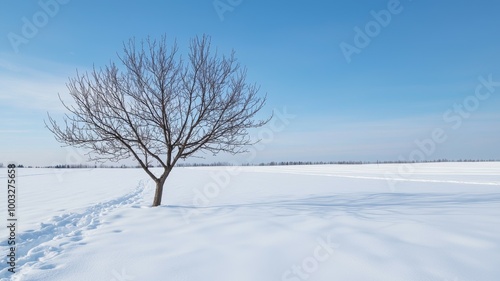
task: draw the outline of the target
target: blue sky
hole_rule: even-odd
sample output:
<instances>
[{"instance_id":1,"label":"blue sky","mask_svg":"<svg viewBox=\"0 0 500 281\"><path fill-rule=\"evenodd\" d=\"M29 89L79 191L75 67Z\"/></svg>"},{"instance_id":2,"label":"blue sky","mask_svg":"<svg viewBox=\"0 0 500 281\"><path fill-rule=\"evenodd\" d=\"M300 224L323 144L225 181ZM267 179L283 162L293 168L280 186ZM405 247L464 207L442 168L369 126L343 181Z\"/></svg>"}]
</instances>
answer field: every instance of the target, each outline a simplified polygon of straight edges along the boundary
<instances>
[{"instance_id":1,"label":"blue sky","mask_svg":"<svg viewBox=\"0 0 500 281\"><path fill-rule=\"evenodd\" d=\"M60 147L43 123L48 111L56 117L64 113L56 94L68 98L65 83L76 71L104 65L115 59L124 42L130 38L158 37L164 33L171 41L176 38L183 52L191 36L206 34L212 36L212 44L225 53L235 50L240 63L248 67L248 79L261 85L261 94L268 94L268 102L262 114L268 114L275 110L295 116L277 128L265 128L251 133L266 138L250 155L209 157L206 161L260 162L264 161L411 160L449 158L500 159L500 86L482 86L481 99L474 95L480 85L479 77L500 82L500 3L496 1L439 1L411 0L394 1L240 1L236 0L206 1L105 1L43 0L39 1L1 1L0 15L0 162L14 161L31 165L42 165L83 161L79 151ZM446 137L444 141L431 140L435 129L442 130ZM357 49L347 58L341 47L342 43ZM417 146L419 142L429 146Z\"/></svg>"}]
</instances>

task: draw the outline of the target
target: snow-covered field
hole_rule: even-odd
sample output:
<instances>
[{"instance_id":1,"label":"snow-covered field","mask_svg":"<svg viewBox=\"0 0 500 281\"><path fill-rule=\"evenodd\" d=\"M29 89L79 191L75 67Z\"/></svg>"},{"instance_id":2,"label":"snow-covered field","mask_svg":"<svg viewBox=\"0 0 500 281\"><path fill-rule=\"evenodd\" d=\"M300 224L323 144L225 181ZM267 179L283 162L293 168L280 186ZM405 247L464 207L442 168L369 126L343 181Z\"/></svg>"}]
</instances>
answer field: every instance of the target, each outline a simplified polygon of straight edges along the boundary
<instances>
[{"instance_id":1,"label":"snow-covered field","mask_svg":"<svg viewBox=\"0 0 500 281\"><path fill-rule=\"evenodd\" d=\"M114 281L165 280L170 281L229 280L234 281L297 280L424 281L500 281L500 163L438 163L407 165L330 165L324 166L175 168L167 182L162 207L150 208L155 187L143 171L138 169L100 169L74 170L18 169L18 188L17 273L12 275L6 270L7 234L5 225L0 232L0 276L1 280L95 280ZM0 197L2 213L6 214L6 169L0 169L0 179L5 186Z\"/></svg>"}]
</instances>

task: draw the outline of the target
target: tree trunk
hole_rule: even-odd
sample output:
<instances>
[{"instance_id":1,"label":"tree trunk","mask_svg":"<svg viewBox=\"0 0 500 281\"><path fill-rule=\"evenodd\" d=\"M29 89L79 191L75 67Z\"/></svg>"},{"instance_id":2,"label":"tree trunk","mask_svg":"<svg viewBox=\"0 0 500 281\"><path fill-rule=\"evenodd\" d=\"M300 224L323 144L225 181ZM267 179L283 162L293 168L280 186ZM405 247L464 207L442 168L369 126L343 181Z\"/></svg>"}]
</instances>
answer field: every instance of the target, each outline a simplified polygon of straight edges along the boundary
<instances>
[{"instance_id":1,"label":"tree trunk","mask_svg":"<svg viewBox=\"0 0 500 281\"><path fill-rule=\"evenodd\" d=\"M155 194L152 207L156 207L161 205L162 197L163 190L164 184L171 170L172 169L166 169L163 174L156 182L156 187Z\"/></svg>"},{"instance_id":2,"label":"tree trunk","mask_svg":"<svg viewBox=\"0 0 500 281\"><path fill-rule=\"evenodd\" d=\"M164 181L160 180L156 182L156 189L154 198L152 207L156 207L161 205L162 195L163 191Z\"/></svg>"}]
</instances>

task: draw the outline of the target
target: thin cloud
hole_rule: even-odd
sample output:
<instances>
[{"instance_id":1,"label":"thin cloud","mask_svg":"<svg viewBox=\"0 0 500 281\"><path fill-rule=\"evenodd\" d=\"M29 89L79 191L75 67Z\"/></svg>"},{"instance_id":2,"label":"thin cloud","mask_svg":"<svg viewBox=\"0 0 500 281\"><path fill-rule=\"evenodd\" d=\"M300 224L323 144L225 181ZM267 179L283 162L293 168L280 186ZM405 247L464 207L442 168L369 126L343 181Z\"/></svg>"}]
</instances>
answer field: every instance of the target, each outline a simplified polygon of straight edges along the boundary
<instances>
[{"instance_id":1,"label":"thin cloud","mask_svg":"<svg viewBox=\"0 0 500 281\"><path fill-rule=\"evenodd\" d=\"M12 60L0 59L0 101L3 107L13 108L23 110L34 110L55 112L59 113L64 111L64 108L59 100L58 94L64 97L67 91L66 84L68 77L71 72L69 71L70 67L51 62L36 60L28 64L25 60L20 59L15 61Z\"/></svg>"}]
</instances>

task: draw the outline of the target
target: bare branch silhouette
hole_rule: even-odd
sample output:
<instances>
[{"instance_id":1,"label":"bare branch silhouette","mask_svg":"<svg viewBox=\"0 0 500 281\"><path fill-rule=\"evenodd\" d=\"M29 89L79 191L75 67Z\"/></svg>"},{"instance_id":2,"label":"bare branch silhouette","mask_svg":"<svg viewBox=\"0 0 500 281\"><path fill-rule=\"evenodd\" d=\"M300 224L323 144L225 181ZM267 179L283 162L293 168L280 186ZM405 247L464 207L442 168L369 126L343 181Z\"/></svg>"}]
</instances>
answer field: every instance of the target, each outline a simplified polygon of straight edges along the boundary
<instances>
[{"instance_id":1,"label":"bare branch silhouette","mask_svg":"<svg viewBox=\"0 0 500 281\"><path fill-rule=\"evenodd\" d=\"M139 44L133 39L124 44L123 55L119 56L120 67L113 62L103 68L94 68L90 73L78 74L67 83L68 90L75 103L72 107L64 104L68 112L64 119L65 124L61 126L49 115L46 125L55 136L56 140L67 145L88 149L90 160L101 161L109 160L118 161L133 157L146 172L156 183L156 191L153 206L160 206L165 180L179 159L188 158L200 150L216 154L220 152L239 153L246 151L245 146L253 144L248 135L248 129L259 127L265 124L270 120L256 120L256 115L264 106L266 98L257 96L260 87L246 82L246 70L240 66L233 53L228 56L222 56L211 50L211 39L207 36L195 37L191 42L188 56L185 61L178 53L178 48L175 42L169 49L165 37L158 40L147 39ZM150 170L153 164L160 164L164 171L159 177Z\"/></svg>"}]
</instances>

